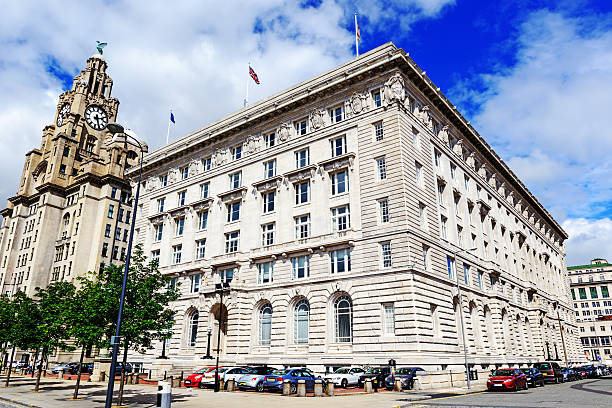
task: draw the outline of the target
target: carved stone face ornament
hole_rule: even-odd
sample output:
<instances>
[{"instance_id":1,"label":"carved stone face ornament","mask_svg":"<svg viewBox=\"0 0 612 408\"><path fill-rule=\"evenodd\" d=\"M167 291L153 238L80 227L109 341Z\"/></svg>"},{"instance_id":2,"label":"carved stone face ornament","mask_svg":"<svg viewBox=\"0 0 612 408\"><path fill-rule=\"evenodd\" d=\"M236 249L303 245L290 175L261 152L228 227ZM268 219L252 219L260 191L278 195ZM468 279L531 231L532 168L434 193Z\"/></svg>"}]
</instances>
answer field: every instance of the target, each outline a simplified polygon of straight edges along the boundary
<instances>
[{"instance_id":1,"label":"carved stone face ornament","mask_svg":"<svg viewBox=\"0 0 612 408\"><path fill-rule=\"evenodd\" d=\"M278 135L278 139L282 142L284 142L288 140L290 135L290 125L286 123L284 123L279 126L277 133Z\"/></svg>"},{"instance_id":2,"label":"carved stone face ornament","mask_svg":"<svg viewBox=\"0 0 612 408\"><path fill-rule=\"evenodd\" d=\"M310 120L310 125L312 130L317 130L321 128L325 125L325 113L323 110L319 109L315 109L310 115L309 122Z\"/></svg>"}]
</instances>

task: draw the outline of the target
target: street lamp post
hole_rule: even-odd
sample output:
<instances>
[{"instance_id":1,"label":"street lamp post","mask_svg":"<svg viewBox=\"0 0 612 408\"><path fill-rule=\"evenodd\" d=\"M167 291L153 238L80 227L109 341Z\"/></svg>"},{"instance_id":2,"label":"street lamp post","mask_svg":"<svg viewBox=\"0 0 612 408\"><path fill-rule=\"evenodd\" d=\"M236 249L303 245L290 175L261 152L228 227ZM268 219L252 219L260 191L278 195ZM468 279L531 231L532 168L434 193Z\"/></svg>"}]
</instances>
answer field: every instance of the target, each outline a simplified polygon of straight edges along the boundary
<instances>
[{"instance_id":1,"label":"street lamp post","mask_svg":"<svg viewBox=\"0 0 612 408\"><path fill-rule=\"evenodd\" d=\"M461 291L458 274L455 265L455 270L451 272L455 273L458 298L458 305L460 314L461 330L464 350L465 370L467 386L468 389L471 389L470 377L468 359L468 353L465 334L465 330L462 299ZM457 254L464 252L472 251L478 248L471 248L469 249L461 249L453 252L453 259L456 261Z\"/></svg>"},{"instance_id":2,"label":"street lamp post","mask_svg":"<svg viewBox=\"0 0 612 408\"><path fill-rule=\"evenodd\" d=\"M222 325L223 315L223 295L226 288L229 288L229 282L224 282L219 275L216 275L215 292L220 291L220 300L219 315L218 324L217 345L216 356L215 375L214 392L220 392L219 370L219 366L220 344Z\"/></svg>"},{"instance_id":3,"label":"street lamp post","mask_svg":"<svg viewBox=\"0 0 612 408\"><path fill-rule=\"evenodd\" d=\"M211 338L212 332L212 328L210 327L208 327L207 332L207 350L206 355L202 358L207 359L211 359L213 358L210 353Z\"/></svg>"},{"instance_id":4,"label":"street lamp post","mask_svg":"<svg viewBox=\"0 0 612 408\"><path fill-rule=\"evenodd\" d=\"M549 345L549 342L547 341L545 342L547 354L548 356L547 360L551 360Z\"/></svg>"},{"instance_id":5,"label":"street lamp post","mask_svg":"<svg viewBox=\"0 0 612 408\"><path fill-rule=\"evenodd\" d=\"M105 408L110 408L112 403L117 357L119 351L121 323L125 297L126 286L129 268L135 223L141 180L142 169L144 150L137 138L135 133L129 129L126 129L121 125L117 123L108 123L106 128L114 134L113 141L118 140L117 134L122 133L125 135L125 144L128 144L128 138L132 140L131 144L140 147L140 160L137 185L130 229L130 233L127 250L125 266L122 284L122 288L119 306L115 336L112 337L111 342L113 350L106 399L105 404Z\"/></svg>"}]
</instances>

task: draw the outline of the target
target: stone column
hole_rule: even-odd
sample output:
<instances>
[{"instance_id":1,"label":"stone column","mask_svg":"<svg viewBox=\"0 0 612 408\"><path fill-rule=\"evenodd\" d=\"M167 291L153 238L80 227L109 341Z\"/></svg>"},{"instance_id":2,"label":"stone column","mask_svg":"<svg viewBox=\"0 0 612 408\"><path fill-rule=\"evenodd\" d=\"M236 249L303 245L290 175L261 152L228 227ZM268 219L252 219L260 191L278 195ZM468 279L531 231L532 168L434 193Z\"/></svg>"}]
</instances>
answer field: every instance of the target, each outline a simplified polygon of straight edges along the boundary
<instances>
[{"instance_id":1,"label":"stone column","mask_svg":"<svg viewBox=\"0 0 612 408\"><path fill-rule=\"evenodd\" d=\"M291 381L287 379L286 378L283 382L283 383L282 395L289 396L287 395L291 395Z\"/></svg>"},{"instance_id":2,"label":"stone column","mask_svg":"<svg viewBox=\"0 0 612 408\"><path fill-rule=\"evenodd\" d=\"M306 395L306 389L305 380L298 380L297 391L297 396L300 397L305 397Z\"/></svg>"},{"instance_id":3,"label":"stone column","mask_svg":"<svg viewBox=\"0 0 612 408\"><path fill-rule=\"evenodd\" d=\"M317 379L316 381L315 379L314 389L314 393L315 397L319 397L323 395L323 381L319 379Z\"/></svg>"},{"instance_id":4,"label":"stone column","mask_svg":"<svg viewBox=\"0 0 612 408\"><path fill-rule=\"evenodd\" d=\"M227 391L229 392L233 392L235 388L235 382L233 378L231 378L227 380Z\"/></svg>"},{"instance_id":5,"label":"stone column","mask_svg":"<svg viewBox=\"0 0 612 408\"><path fill-rule=\"evenodd\" d=\"M364 391L367 393L372 393L373 391L372 385L372 381L370 378L366 378L364 384Z\"/></svg>"},{"instance_id":6,"label":"stone column","mask_svg":"<svg viewBox=\"0 0 612 408\"><path fill-rule=\"evenodd\" d=\"M334 382L330 379L329 378L325 380L327 381L326 385L326 395L330 396L334 396L335 390L335 386Z\"/></svg>"}]
</instances>

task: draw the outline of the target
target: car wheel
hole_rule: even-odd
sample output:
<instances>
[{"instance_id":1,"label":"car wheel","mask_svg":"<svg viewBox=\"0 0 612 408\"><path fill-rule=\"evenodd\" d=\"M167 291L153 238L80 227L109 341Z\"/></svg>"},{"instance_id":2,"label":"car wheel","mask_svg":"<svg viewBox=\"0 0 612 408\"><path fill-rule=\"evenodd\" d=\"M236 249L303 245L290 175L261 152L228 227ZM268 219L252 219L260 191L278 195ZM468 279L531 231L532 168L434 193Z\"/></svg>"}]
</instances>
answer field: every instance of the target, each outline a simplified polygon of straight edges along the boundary
<instances>
[{"instance_id":1,"label":"car wheel","mask_svg":"<svg viewBox=\"0 0 612 408\"><path fill-rule=\"evenodd\" d=\"M224 382L224 388L223 386L224 390L226 390L228 389L228 383L226 382Z\"/></svg>"},{"instance_id":2,"label":"car wheel","mask_svg":"<svg viewBox=\"0 0 612 408\"><path fill-rule=\"evenodd\" d=\"M290 393L292 394L296 394L297 392L297 384L293 383L291 383L290 388Z\"/></svg>"},{"instance_id":3,"label":"car wheel","mask_svg":"<svg viewBox=\"0 0 612 408\"><path fill-rule=\"evenodd\" d=\"M258 382L260 383L257 383L256 387L256 391L259 392L263 392L264 390L263 382Z\"/></svg>"},{"instance_id":4,"label":"car wheel","mask_svg":"<svg viewBox=\"0 0 612 408\"><path fill-rule=\"evenodd\" d=\"M348 384L348 383L347 379L342 379L341 383L341 387L343 388L347 388Z\"/></svg>"},{"instance_id":5,"label":"car wheel","mask_svg":"<svg viewBox=\"0 0 612 408\"><path fill-rule=\"evenodd\" d=\"M198 383L198 388L202 389L204 388L204 384L201 382Z\"/></svg>"},{"instance_id":6,"label":"car wheel","mask_svg":"<svg viewBox=\"0 0 612 408\"><path fill-rule=\"evenodd\" d=\"M515 381L513 389L514 392L517 392L519 390L518 385L519 384Z\"/></svg>"},{"instance_id":7,"label":"car wheel","mask_svg":"<svg viewBox=\"0 0 612 408\"><path fill-rule=\"evenodd\" d=\"M556 375L555 378L555 384L559 384L559 379Z\"/></svg>"},{"instance_id":8,"label":"car wheel","mask_svg":"<svg viewBox=\"0 0 612 408\"><path fill-rule=\"evenodd\" d=\"M407 385L406 389L408 390L412 390L413 388L413 381L409 381L407 384Z\"/></svg>"}]
</instances>

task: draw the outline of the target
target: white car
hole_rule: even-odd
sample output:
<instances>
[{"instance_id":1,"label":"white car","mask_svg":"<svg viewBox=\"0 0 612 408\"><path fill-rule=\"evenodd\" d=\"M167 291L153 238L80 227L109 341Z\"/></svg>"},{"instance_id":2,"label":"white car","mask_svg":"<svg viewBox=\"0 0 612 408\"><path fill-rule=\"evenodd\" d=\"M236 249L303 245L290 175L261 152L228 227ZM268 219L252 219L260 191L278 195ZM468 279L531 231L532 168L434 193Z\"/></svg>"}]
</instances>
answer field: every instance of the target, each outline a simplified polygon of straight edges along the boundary
<instances>
[{"instance_id":1,"label":"white car","mask_svg":"<svg viewBox=\"0 0 612 408\"><path fill-rule=\"evenodd\" d=\"M365 373L365 370L359 367L342 367L337 369L334 373L328 375L326 378L330 379L334 384L345 388L350 385L357 385L359 380L360 376Z\"/></svg>"},{"instance_id":2,"label":"white car","mask_svg":"<svg viewBox=\"0 0 612 408\"><path fill-rule=\"evenodd\" d=\"M243 367L229 367L224 371L223 375L223 379L225 386L226 389L227 387L227 382L230 378L234 380L235 387L237 383L239 378L246 374L250 373L250 372L249 368Z\"/></svg>"}]
</instances>

